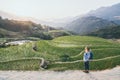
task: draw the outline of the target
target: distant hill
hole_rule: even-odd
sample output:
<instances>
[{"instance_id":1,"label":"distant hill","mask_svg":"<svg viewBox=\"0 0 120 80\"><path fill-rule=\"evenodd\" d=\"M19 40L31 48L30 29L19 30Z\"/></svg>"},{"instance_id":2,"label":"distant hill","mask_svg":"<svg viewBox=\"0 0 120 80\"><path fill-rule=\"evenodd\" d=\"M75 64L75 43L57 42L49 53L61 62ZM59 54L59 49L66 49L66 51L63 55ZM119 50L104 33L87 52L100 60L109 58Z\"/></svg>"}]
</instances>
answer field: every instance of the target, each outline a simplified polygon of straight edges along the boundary
<instances>
[{"instance_id":1,"label":"distant hill","mask_svg":"<svg viewBox=\"0 0 120 80\"><path fill-rule=\"evenodd\" d=\"M30 21L18 21L14 20L2 19L0 16L0 37L37 37L43 39L47 39L47 37L50 38L50 35L46 34L44 34L44 32L48 32L48 30L56 30L54 28L47 26L42 26L44 25L34 23Z\"/></svg>"},{"instance_id":2,"label":"distant hill","mask_svg":"<svg viewBox=\"0 0 120 80\"><path fill-rule=\"evenodd\" d=\"M114 26L120 25L120 9L119 11L120 7L120 3L118 4L117 4L107 7L102 7L95 10L93 10L82 16L77 16L76 19L71 22L68 23L64 28L67 30L75 32L81 35L85 35L91 33L91 32L95 32L99 30L104 29L112 28Z\"/></svg>"},{"instance_id":3,"label":"distant hill","mask_svg":"<svg viewBox=\"0 0 120 80\"><path fill-rule=\"evenodd\" d=\"M120 25L120 3L110 6L106 7L102 7L95 10L93 10L89 12L84 15L73 17L69 17L60 19L56 19L52 21L42 21L38 19L31 18L19 17L2 11L0 11L0 15L1 15L5 18L14 19L10 22L12 23L14 22L20 25L23 24L24 28L25 29L26 24L25 26L24 22L30 26L39 26L38 28L39 28L43 29L40 26L43 26L41 24L46 24L49 25L47 24L54 26L52 27L57 27L64 28L64 29L72 32L75 33L82 35L85 35L90 33L93 32L103 29L105 29L109 27L110 29L110 27ZM31 28L29 27L27 34L30 35L30 33L35 34L38 38L38 33L42 31L42 30L39 29L37 32L32 31L32 27ZM13 30L13 27L8 29L1 27L0 28L7 30L13 31L13 32L17 30L21 33L20 31L22 27L20 27L16 29L14 28ZM33 22L38 23L42 23L39 25L37 24L32 24L34 23ZM24 29L23 31L22 29L22 33L26 33ZM16 20L20 20L19 22L15 22L15 19ZM27 20L27 22L25 21L20 21L23 20ZM10 24L8 24L12 26L14 24ZM8 20L9 22L11 20ZM30 21L34 21L32 22ZM26 28L28 28L27 26ZM47 28L46 29L47 31ZM44 32L44 29L43 30Z\"/></svg>"},{"instance_id":4,"label":"distant hill","mask_svg":"<svg viewBox=\"0 0 120 80\"><path fill-rule=\"evenodd\" d=\"M120 24L120 3L107 7L102 7L95 10L91 11L86 15L88 16L94 16L98 17L109 20L116 22L116 23Z\"/></svg>"},{"instance_id":5,"label":"distant hill","mask_svg":"<svg viewBox=\"0 0 120 80\"><path fill-rule=\"evenodd\" d=\"M75 19L77 18L75 17L76 18L72 17L67 17L56 19L52 19L47 21L39 19L38 19L31 17L27 17L19 16L11 13L3 12L5 11L0 11L0 16L3 16L1 17L5 19L6 18L12 20L26 21L30 21L40 24L47 25L57 28L65 26L65 24L74 20Z\"/></svg>"},{"instance_id":6,"label":"distant hill","mask_svg":"<svg viewBox=\"0 0 120 80\"><path fill-rule=\"evenodd\" d=\"M89 16L87 17L82 17L76 20L75 20L72 22L66 25L65 29L71 31L78 33L81 35L87 34L97 30L100 29L107 28L105 27L115 26L116 24L114 22L110 21L100 18L93 16Z\"/></svg>"},{"instance_id":7,"label":"distant hill","mask_svg":"<svg viewBox=\"0 0 120 80\"><path fill-rule=\"evenodd\" d=\"M112 26L114 27L104 28L106 29L101 29L97 31L93 32L89 34L86 35L92 36L96 36L106 38L120 38L120 26Z\"/></svg>"},{"instance_id":8,"label":"distant hill","mask_svg":"<svg viewBox=\"0 0 120 80\"><path fill-rule=\"evenodd\" d=\"M54 28L50 26L38 24L35 23L30 21L22 21L14 20L2 19L2 17L0 17L0 38L8 37L11 38L18 38L31 37L35 37L43 39L51 39L55 37L62 36L71 35L71 33L66 31L60 30L59 28L59 30Z\"/></svg>"}]
</instances>

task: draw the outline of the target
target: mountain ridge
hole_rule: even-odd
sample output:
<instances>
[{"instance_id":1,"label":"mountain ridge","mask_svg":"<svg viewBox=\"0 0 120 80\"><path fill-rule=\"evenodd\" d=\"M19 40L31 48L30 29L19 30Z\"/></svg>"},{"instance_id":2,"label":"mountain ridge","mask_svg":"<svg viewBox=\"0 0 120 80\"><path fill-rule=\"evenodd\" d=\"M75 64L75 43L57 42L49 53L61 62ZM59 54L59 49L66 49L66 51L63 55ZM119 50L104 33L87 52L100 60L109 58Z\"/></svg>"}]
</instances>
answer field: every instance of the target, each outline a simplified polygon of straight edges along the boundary
<instances>
[{"instance_id":1,"label":"mountain ridge","mask_svg":"<svg viewBox=\"0 0 120 80\"><path fill-rule=\"evenodd\" d=\"M69 30L77 33L81 35L85 35L89 33L98 31L99 30L107 28L105 29L107 29L111 27L120 25L120 9L119 11L120 7L120 3L110 6L106 7L102 7L95 10L93 10L87 13L81 17L82 16L77 16L79 17L75 20L74 20L66 25L65 28L67 30Z\"/></svg>"},{"instance_id":2,"label":"mountain ridge","mask_svg":"<svg viewBox=\"0 0 120 80\"><path fill-rule=\"evenodd\" d=\"M84 35L94 31L100 29L107 27L114 26L116 25L114 22L110 21L100 18L93 16L86 16L88 17L83 17L76 20L72 22L66 26L66 30L69 30L77 33L81 35Z\"/></svg>"}]
</instances>

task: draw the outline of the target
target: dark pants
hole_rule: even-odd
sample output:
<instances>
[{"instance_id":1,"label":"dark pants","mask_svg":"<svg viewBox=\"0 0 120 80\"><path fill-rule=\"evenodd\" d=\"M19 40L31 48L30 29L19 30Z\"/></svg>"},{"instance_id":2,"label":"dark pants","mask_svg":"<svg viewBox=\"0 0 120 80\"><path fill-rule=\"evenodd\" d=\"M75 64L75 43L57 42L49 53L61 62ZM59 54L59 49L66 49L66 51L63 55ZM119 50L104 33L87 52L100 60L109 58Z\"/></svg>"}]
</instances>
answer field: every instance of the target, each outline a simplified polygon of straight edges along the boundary
<instances>
[{"instance_id":1,"label":"dark pants","mask_svg":"<svg viewBox=\"0 0 120 80\"><path fill-rule=\"evenodd\" d=\"M84 63L85 70L89 70L89 61L87 61L85 62Z\"/></svg>"}]
</instances>

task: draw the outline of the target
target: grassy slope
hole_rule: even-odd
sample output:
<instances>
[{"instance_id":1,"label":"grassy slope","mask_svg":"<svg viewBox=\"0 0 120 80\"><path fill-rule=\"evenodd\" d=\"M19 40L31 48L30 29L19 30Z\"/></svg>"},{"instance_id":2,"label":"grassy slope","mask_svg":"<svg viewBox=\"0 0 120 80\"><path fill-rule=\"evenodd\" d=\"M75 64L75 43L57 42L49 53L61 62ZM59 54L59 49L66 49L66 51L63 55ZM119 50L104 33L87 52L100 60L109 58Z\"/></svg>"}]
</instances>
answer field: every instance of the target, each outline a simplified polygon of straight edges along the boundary
<instances>
[{"instance_id":1,"label":"grassy slope","mask_svg":"<svg viewBox=\"0 0 120 80\"><path fill-rule=\"evenodd\" d=\"M33 43L28 43L23 45L17 46L13 46L5 48L0 48L0 61L5 61L0 63L0 69L3 70L37 70L39 69L39 65L40 59L32 59L33 58L35 57L40 58L42 57L46 59L51 61L52 63L50 64L48 69L52 70L56 70L77 69L83 69L83 62L69 63L59 64L55 64L54 61L58 61L60 60L60 56L65 55L65 54L70 56L70 61L81 60L84 52L83 51L84 47L87 45L89 45L94 53L94 59L99 59L108 57L113 56L120 55L120 51L119 48L120 48L119 44L113 43L115 42L110 41L100 38L95 37L77 36L66 36L64 37L60 37L55 39L51 41L46 41L41 40L36 42L38 50L36 51L32 50L32 47ZM100 61L91 62L91 69L94 70L100 70L115 67L116 65L120 65L119 57L111 59ZM10 60L15 60L13 61L8 61ZM65 45L68 45L66 48ZM78 54L81 52L81 55ZM32 58L31 59L27 59L30 58ZM60 45L61 44L63 45ZM76 46L73 46L74 45ZM107 64L109 65L106 65Z\"/></svg>"},{"instance_id":2,"label":"grassy slope","mask_svg":"<svg viewBox=\"0 0 120 80\"><path fill-rule=\"evenodd\" d=\"M18 36L16 37L21 37L19 32L14 32L10 31L0 28L0 37L13 37Z\"/></svg>"}]
</instances>

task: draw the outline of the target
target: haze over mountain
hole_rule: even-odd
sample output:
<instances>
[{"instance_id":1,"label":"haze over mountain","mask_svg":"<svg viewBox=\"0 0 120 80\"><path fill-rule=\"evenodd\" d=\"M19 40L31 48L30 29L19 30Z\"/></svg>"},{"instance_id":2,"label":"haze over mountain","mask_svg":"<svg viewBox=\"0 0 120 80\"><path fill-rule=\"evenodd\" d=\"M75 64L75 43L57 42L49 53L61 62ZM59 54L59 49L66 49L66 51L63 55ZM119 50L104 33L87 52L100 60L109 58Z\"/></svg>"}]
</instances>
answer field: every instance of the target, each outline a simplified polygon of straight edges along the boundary
<instances>
[{"instance_id":1,"label":"haze over mountain","mask_svg":"<svg viewBox=\"0 0 120 80\"><path fill-rule=\"evenodd\" d=\"M118 25L120 22L119 23L120 17L120 9L119 11L120 7L120 3L110 6L106 7L101 7L95 10L93 10L89 12L84 15L79 15L74 17L70 17L72 16L56 19L58 18L50 20L46 20L46 21L30 17L23 17L19 16L9 13L2 11L0 11L0 16L4 17L2 18L7 18L16 20L27 21L27 20L32 21L36 23L44 24L45 25L49 25L55 27L63 27L67 24L81 17L86 16L94 16L105 19L115 21Z\"/></svg>"},{"instance_id":2,"label":"haze over mountain","mask_svg":"<svg viewBox=\"0 0 120 80\"><path fill-rule=\"evenodd\" d=\"M31 17L26 17L20 16L13 14L2 11L0 11L0 16L2 16L2 18L7 18L13 20L26 21L30 21L34 22L38 24L47 25L57 28L60 27L60 28L65 26L66 24L67 23L68 23L74 20L75 19L77 18L75 17L69 17L61 18L57 19L59 18L43 21L45 20L38 19Z\"/></svg>"},{"instance_id":3,"label":"haze over mountain","mask_svg":"<svg viewBox=\"0 0 120 80\"><path fill-rule=\"evenodd\" d=\"M112 6L108 7L104 7L91 11L83 16L81 17L80 15L79 18L69 23L65 26L65 29L68 30L78 33L81 35L87 34L91 32L97 31L97 30L106 28L116 26L120 24L120 9L119 11L120 7L120 3L118 4L116 4Z\"/></svg>"},{"instance_id":4,"label":"haze over mountain","mask_svg":"<svg viewBox=\"0 0 120 80\"><path fill-rule=\"evenodd\" d=\"M75 17L69 17L58 19L54 19L50 21L48 20L49 21L44 21L30 17L21 17L11 14L1 11L0 10L0 14L3 18L7 18L17 20L28 21L32 21L36 23L42 24L49 25L53 27L64 27L66 30L76 32L74 33L79 33L81 35L87 34L93 32L94 32L100 29L104 29L109 27L116 26L120 24L120 3L110 6L106 7L102 7L95 10L93 10L89 12L84 15L79 15Z\"/></svg>"},{"instance_id":5,"label":"haze over mountain","mask_svg":"<svg viewBox=\"0 0 120 80\"><path fill-rule=\"evenodd\" d=\"M4 20L6 18L10 20L14 20L25 21L30 21L34 22L38 24L45 23L44 21L30 17L26 17L20 16L10 13L4 12L5 11L0 11L0 15Z\"/></svg>"},{"instance_id":6,"label":"haze over mountain","mask_svg":"<svg viewBox=\"0 0 120 80\"><path fill-rule=\"evenodd\" d=\"M50 20L46 20L46 21L38 19L31 17L26 17L20 16L13 14L2 11L0 11L0 16L3 16L1 17L5 19L6 18L7 18L11 20L15 20L24 21L31 21L38 24L47 25L57 28L58 27L62 27L66 25L66 23L68 23L74 20L74 17L68 17L62 18L56 19L58 18Z\"/></svg>"},{"instance_id":7,"label":"haze over mountain","mask_svg":"<svg viewBox=\"0 0 120 80\"><path fill-rule=\"evenodd\" d=\"M98 9L91 11L86 15L88 16L94 16L99 17L104 19L111 20L116 22L116 20L120 20L120 3L107 7L102 7ZM120 24L120 23L119 22L119 24Z\"/></svg>"},{"instance_id":8,"label":"haze over mountain","mask_svg":"<svg viewBox=\"0 0 120 80\"><path fill-rule=\"evenodd\" d=\"M88 15L93 15L97 17L100 17L106 19L112 19L118 17L116 16L120 16L120 9L119 11L120 7L120 3L107 7L102 7L100 8L89 12Z\"/></svg>"},{"instance_id":9,"label":"haze over mountain","mask_svg":"<svg viewBox=\"0 0 120 80\"><path fill-rule=\"evenodd\" d=\"M20 16L10 13L4 12L5 11L0 11L0 15L3 19L7 18L12 20L16 20L25 21L29 20L28 17L24 17Z\"/></svg>"},{"instance_id":10,"label":"haze over mountain","mask_svg":"<svg viewBox=\"0 0 120 80\"><path fill-rule=\"evenodd\" d=\"M91 32L95 31L99 29L101 29L106 27L115 26L116 24L114 22L110 21L100 18L93 16L89 16L87 17L83 17L76 20L75 20L66 26L65 28L68 30L81 34L81 35L90 33Z\"/></svg>"}]
</instances>

